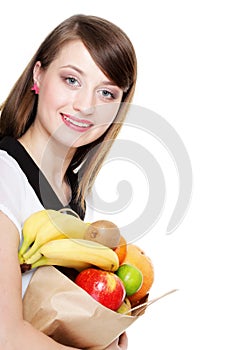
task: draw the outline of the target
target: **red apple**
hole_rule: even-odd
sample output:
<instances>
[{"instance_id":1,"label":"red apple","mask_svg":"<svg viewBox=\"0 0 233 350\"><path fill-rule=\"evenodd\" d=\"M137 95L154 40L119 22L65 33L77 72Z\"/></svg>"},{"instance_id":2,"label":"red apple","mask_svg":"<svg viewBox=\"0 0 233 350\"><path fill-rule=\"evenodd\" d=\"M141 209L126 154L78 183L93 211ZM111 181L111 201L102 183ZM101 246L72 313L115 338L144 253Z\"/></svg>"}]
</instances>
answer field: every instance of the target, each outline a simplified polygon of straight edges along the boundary
<instances>
[{"instance_id":1,"label":"red apple","mask_svg":"<svg viewBox=\"0 0 233 350\"><path fill-rule=\"evenodd\" d=\"M116 275L114 273L94 268L89 268L80 272L76 278L75 283L89 294L97 301L106 307L114 311L118 309L123 302L126 295L126 292L123 283L120 278Z\"/></svg>"}]
</instances>

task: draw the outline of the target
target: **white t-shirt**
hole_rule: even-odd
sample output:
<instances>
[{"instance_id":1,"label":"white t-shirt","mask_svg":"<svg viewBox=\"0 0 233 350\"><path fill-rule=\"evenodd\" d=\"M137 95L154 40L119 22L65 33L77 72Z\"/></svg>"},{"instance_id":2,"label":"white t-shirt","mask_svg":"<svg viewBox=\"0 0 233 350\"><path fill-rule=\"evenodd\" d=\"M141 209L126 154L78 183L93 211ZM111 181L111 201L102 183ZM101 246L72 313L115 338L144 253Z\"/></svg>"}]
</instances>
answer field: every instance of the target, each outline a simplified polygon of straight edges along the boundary
<instances>
[{"instance_id":1,"label":"white t-shirt","mask_svg":"<svg viewBox=\"0 0 233 350\"><path fill-rule=\"evenodd\" d=\"M25 219L33 213L40 210L44 209L33 189L29 183L24 173L14 158L11 157L6 151L0 150L0 210L6 214L16 226L19 232L20 240L22 240L22 227ZM33 270L23 274L22 277L22 296L23 296L29 283L33 273Z\"/></svg>"}]
</instances>

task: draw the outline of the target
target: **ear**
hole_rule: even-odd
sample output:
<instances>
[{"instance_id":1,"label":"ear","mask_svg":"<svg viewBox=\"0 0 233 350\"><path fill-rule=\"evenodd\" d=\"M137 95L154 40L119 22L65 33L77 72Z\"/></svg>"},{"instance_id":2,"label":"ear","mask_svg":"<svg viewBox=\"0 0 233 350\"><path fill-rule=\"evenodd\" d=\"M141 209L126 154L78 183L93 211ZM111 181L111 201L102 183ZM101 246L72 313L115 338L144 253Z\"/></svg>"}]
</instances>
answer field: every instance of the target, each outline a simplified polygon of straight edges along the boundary
<instances>
[{"instance_id":1,"label":"ear","mask_svg":"<svg viewBox=\"0 0 233 350\"><path fill-rule=\"evenodd\" d=\"M34 67L33 72L33 77L34 83L36 83L39 89L40 85L42 73L42 71L41 62L39 61L37 61Z\"/></svg>"}]
</instances>

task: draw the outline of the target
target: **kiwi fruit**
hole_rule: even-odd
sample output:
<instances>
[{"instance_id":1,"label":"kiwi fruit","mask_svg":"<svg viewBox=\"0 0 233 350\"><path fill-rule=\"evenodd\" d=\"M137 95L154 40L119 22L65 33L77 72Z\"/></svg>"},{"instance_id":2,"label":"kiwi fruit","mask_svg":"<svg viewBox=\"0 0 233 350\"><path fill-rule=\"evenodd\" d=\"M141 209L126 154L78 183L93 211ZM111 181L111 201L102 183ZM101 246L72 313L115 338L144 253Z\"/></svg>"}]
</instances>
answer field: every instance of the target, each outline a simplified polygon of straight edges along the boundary
<instances>
[{"instance_id":1,"label":"kiwi fruit","mask_svg":"<svg viewBox=\"0 0 233 350\"><path fill-rule=\"evenodd\" d=\"M86 232L85 231L84 239L94 241L101 244L113 249L117 247L119 244L121 235L118 226L113 223L113 222L106 220L99 220L90 224Z\"/></svg>"}]
</instances>

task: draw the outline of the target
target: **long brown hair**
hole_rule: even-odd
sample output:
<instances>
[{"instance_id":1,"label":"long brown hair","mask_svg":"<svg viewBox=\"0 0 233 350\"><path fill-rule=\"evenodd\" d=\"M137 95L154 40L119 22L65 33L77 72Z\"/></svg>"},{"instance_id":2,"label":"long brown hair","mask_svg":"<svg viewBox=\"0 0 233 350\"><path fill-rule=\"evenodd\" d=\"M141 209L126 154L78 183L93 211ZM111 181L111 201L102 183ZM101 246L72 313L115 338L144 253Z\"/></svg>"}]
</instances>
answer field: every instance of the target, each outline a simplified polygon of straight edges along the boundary
<instances>
[{"instance_id":1,"label":"long brown hair","mask_svg":"<svg viewBox=\"0 0 233 350\"><path fill-rule=\"evenodd\" d=\"M124 32L116 25L100 17L84 15L74 15L64 21L59 25L46 37L14 86L5 102L1 107L0 128L0 138L7 135L17 138L23 135L34 121L36 115L37 105L37 97L31 90L33 82L33 69L37 61L41 62L42 68L46 70L51 63L57 56L64 45L73 40L81 39L95 62L105 75L117 85L125 91L123 95L121 106L115 120L104 134L92 143L79 147L70 165L69 170L81 165L79 172L79 183L76 199L80 201L81 206L84 206L84 199L91 188L105 158L111 146L118 134L124 120L135 89L137 70L137 65L135 52L132 43Z\"/></svg>"}]
</instances>

